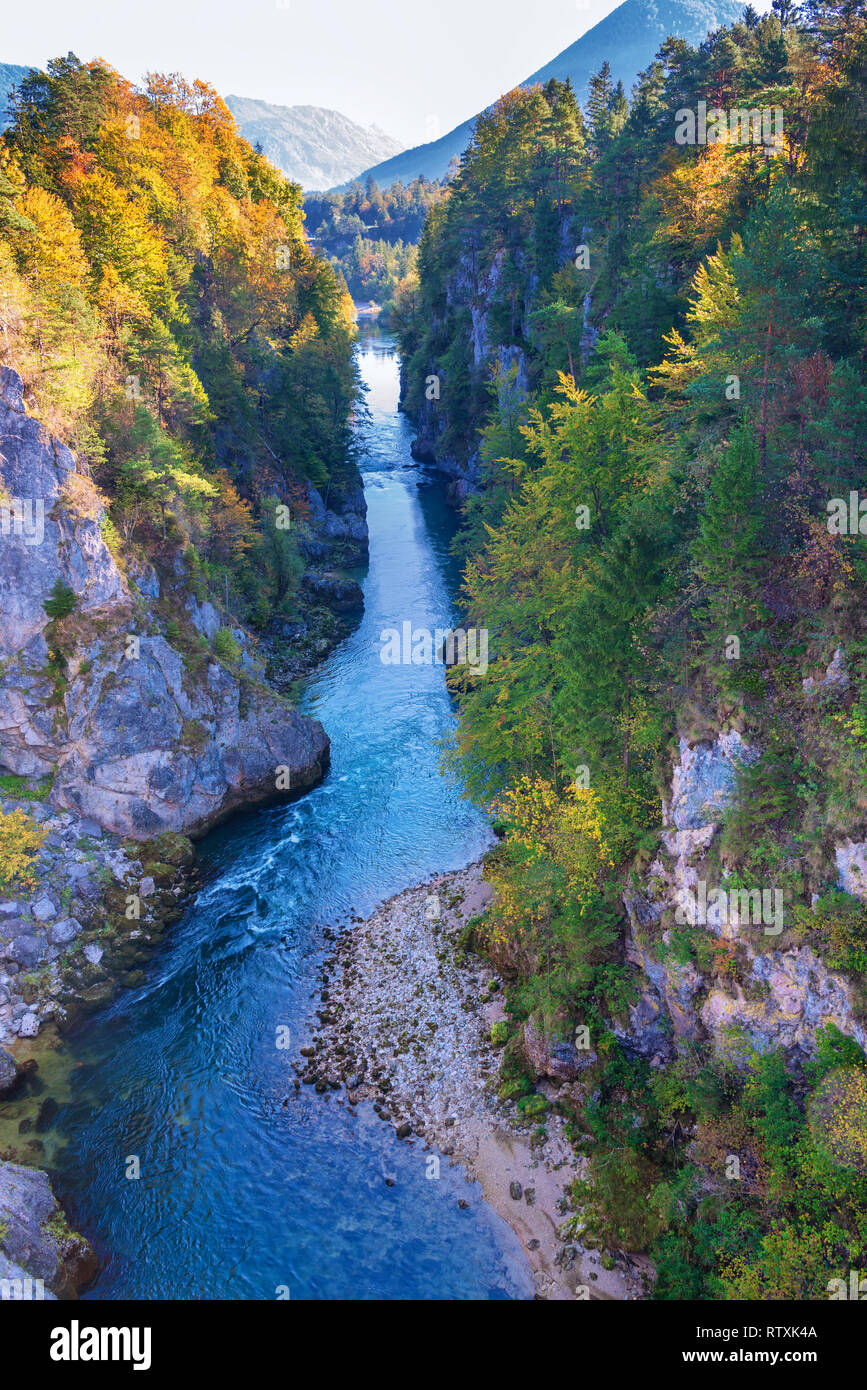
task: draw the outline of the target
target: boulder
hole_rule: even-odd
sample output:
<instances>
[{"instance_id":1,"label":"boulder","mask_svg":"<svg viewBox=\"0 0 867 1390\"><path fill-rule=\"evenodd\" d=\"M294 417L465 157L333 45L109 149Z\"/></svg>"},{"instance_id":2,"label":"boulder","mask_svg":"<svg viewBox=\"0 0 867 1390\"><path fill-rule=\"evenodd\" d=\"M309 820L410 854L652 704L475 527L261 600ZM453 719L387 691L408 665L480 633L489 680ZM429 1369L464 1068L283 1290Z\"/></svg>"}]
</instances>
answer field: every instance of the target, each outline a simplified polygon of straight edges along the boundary
<instances>
[{"instance_id":1,"label":"boulder","mask_svg":"<svg viewBox=\"0 0 867 1390\"><path fill-rule=\"evenodd\" d=\"M527 1061L537 1080L545 1077L560 1083L575 1080L581 1069L581 1057L571 1041L549 1036L532 1017L524 1026L524 1049Z\"/></svg>"},{"instance_id":2,"label":"boulder","mask_svg":"<svg viewBox=\"0 0 867 1390\"><path fill-rule=\"evenodd\" d=\"M84 1239L71 1230L53 1194L48 1177L44 1172L10 1163L0 1163L0 1279L25 1277L43 1281L47 1292L61 1298L74 1297L78 1288L96 1273L96 1260L92 1249Z\"/></svg>"}]
</instances>

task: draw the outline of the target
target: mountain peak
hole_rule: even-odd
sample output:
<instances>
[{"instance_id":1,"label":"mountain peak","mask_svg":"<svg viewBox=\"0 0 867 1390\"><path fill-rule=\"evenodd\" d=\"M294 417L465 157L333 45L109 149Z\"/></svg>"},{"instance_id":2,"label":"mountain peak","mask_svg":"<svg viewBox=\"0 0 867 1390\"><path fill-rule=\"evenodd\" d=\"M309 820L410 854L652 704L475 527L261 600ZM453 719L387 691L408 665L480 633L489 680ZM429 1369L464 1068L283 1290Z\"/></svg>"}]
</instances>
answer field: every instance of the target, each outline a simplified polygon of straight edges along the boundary
<instances>
[{"instance_id":1,"label":"mountain peak","mask_svg":"<svg viewBox=\"0 0 867 1390\"><path fill-rule=\"evenodd\" d=\"M399 142L375 126L363 127L338 111L310 105L285 106L236 95L227 95L226 103L235 117L242 135L252 144L260 144L265 155L290 178L299 183L307 191L327 188L337 183L350 181L372 162L393 156L403 148Z\"/></svg>"},{"instance_id":2,"label":"mountain peak","mask_svg":"<svg viewBox=\"0 0 867 1390\"><path fill-rule=\"evenodd\" d=\"M571 80L578 102L585 102L589 78L607 59L615 82L621 80L628 93L639 72L648 66L667 36L682 37L692 44L700 43L712 30L734 22L742 15L747 0L627 0L518 86L528 86L554 79ZM371 175L381 187L388 187L398 179L407 184L420 175L436 180L445 176L452 159L460 155L468 145L476 118L472 117L438 140L408 150L362 172L360 179Z\"/></svg>"}]
</instances>

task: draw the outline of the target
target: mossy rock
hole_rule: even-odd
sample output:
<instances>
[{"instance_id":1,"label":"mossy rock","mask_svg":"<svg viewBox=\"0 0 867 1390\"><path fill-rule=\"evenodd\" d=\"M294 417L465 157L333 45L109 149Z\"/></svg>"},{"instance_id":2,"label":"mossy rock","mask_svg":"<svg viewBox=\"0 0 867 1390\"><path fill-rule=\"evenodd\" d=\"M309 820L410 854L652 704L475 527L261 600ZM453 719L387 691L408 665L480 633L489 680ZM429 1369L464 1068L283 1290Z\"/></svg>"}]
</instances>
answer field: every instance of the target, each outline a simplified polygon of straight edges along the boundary
<instances>
[{"instance_id":1,"label":"mossy rock","mask_svg":"<svg viewBox=\"0 0 867 1390\"><path fill-rule=\"evenodd\" d=\"M543 1095L535 1093L519 1099L517 1107L520 1117L524 1120L531 1120L544 1116L550 1108L548 1100Z\"/></svg>"},{"instance_id":2,"label":"mossy rock","mask_svg":"<svg viewBox=\"0 0 867 1390\"><path fill-rule=\"evenodd\" d=\"M504 1019L491 1023L490 1036L491 1043L496 1047L504 1046L508 1040L508 1024Z\"/></svg>"},{"instance_id":3,"label":"mossy rock","mask_svg":"<svg viewBox=\"0 0 867 1390\"><path fill-rule=\"evenodd\" d=\"M501 1101L508 1101L528 1096L533 1090L532 1082L526 1076L520 1076L505 1082L498 1091L498 1096Z\"/></svg>"},{"instance_id":4,"label":"mossy rock","mask_svg":"<svg viewBox=\"0 0 867 1390\"><path fill-rule=\"evenodd\" d=\"M195 850L191 841L184 835L173 832L166 832L151 843L151 847L156 860L160 863L177 867L186 867L192 864L195 858Z\"/></svg>"},{"instance_id":5,"label":"mossy rock","mask_svg":"<svg viewBox=\"0 0 867 1390\"><path fill-rule=\"evenodd\" d=\"M132 888L125 887L115 882L113 882L105 886L102 893L102 903L108 916L121 920L125 920L125 914L127 906L127 897L133 892Z\"/></svg>"},{"instance_id":6,"label":"mossy rock","mask_svg":"<svg viewBox=\"0 0 867 1390\"><path fill-rule=\"evenodd\" d=\"M169 863L156 861L145 863L143 870L143 878L151 877L159 888L169 887L173 884L177 876L177 867Z\"/></svg>"},{"instance_id":7,"label":"mossy rock","mask_svg":"<svg viewBox=\"0 0 867 1390\"><path fill-rule=\"evenodd\" d=\"M111 980L107 979L88 986L81 990L78 1000L79 1007L87 1012L98 1009L111 1001L115 992L115 985Z\"/></svg>"}]
</instances>

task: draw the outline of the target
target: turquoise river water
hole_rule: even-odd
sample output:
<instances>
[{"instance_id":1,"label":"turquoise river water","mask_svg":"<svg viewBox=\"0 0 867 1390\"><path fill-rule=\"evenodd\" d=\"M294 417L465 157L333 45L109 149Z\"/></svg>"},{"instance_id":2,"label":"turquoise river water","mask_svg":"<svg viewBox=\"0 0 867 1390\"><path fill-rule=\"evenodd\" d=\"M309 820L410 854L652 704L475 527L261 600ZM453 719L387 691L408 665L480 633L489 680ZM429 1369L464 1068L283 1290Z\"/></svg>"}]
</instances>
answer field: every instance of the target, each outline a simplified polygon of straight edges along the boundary
<instances>
[{"instance_id":1,"label":"turquoise river water","mask_svg":"<svg viewBox=\"0 0 867 1390\"><path fill-rule=\"evenodd\" d=\"M383 665L379 633L408 619L416 626L445 628L452 620L453 572L447 550L454 527L439 486L420 474L410 456L408 426L397 411L398 363L391 341L372 332L358 350L371 413L363 463L371 542L363 621L306 686L305 708L322 720L332 740L332 765L326 780L301 800L244 815L202 842L203 886L183 920L167 934L139 989L125 993L69 1039L74 1058L70 1101L62 1106L45 1148L59 1197L99 1252L103 1268L85 1298L194 1299L275 1299L282 1288L294 1299L510 1299L532 1297L532 1283L516 1238L457 1170L443 1162L439 1181L427 1180L422 1145L405 1146L365 1105L353 1117L337 1100L291 1086L296 1053L275 1048L276 1029L287 1024L299 1046L310 1035L316 968L326 949L321 932L431 874L472 862L491 840L487 824L439 769L439 744L453 717L441 667ZM140 1158L141 1177L126 1179L126 1159Z\"/></svg>"}]
</instances>

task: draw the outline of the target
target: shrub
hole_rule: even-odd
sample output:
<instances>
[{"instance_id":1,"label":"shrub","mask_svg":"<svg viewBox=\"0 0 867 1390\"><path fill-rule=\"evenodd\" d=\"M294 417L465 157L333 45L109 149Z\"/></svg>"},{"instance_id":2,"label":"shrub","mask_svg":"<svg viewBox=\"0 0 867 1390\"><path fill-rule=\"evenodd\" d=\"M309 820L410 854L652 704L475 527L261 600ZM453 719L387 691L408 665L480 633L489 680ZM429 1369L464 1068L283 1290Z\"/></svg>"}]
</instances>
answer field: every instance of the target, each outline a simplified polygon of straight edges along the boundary
<instances>
[{"instance_id":1,"label":"shrub","mask_svg":"<svg viewBox=\"0 0 867 1390\"><path fill-rule=\"evenodd\" d=\"M53 621L58 621L64 619L74 611L77 600L74 591L59 578L55 584L48 599L44 602L43 607L48 617Z\"/></svg>"},{"instance_id":2,"label":"shrub","mask_svg":"<svg viewBox=\"0 0 867 1390\"><path fill-rule=\"evenodd\" d=\"M549 1109L549 1102L543 1095L536 1093L518 1099L517 1108L520 1118L524 1121L543 1117Z\"/></svg>"},{"instance_id":3,"label":"shrub","mask_svg":"<svg viewBox=\"0 0 867 1390\"><path fill-rule=\"evenodd\" d=\"M867 1173L867 1072L861 1067L842 1067L828 1073L814 1091L808 1104L808 1119L815 1146L842 1167L854 1169L860 1173Z\"/></svg>"},{"instance_id":4,"label":"shrub","mask_svg":"<svg viewBox=\"0 0 867 1390\"><path fill-rule=\"evenodd\" d=\"M32 866L45 839L47 832L28 817L23 810L18 809L6 814L0 813L0 888L7 888L16 884L25 887L35 886L36 878L32 871Z\"/></svg>"},{"instance_id":5,"label":"shrub","mask_svg":"<svg viewBox=\"0 0 867 1390\"><path fill-rule=\"evenodd\" d=\"M238 662L241 655L241 648L230 629L221 627L216 634L214 640L214 650L220 660L232 663Z\"/></svg>"},{"instance_id":6,"label":"shrub","mask_svg":"<svg viewBox=\"0 0 867 1390\"><path fill-rule=\"evenodd\" d=\"M867 973L867 907L857 899L835 888L818 899L812 911L802 906L797 907L794 914L796 927L800 932L809 931L817 934L820 952L831 969L852 973Z\"/></svg>"},{"instance_id":7,"label":"shrub","mask_svg":"<svg viewBox=\"0 0 867 1390\"><path fill-rule=\"evenodd\" d=\"M649 1193L659 1185L660 1174L653 1164L633 1148L597 1152L591 1156L587 1183L576 1182L573 1187L575 1199L582 1204L590 1224L603 1245L615 1250L640 1251L645 1249L663 1228L663 1217L648 1204Z\"/></svg>"}]
</instances>

